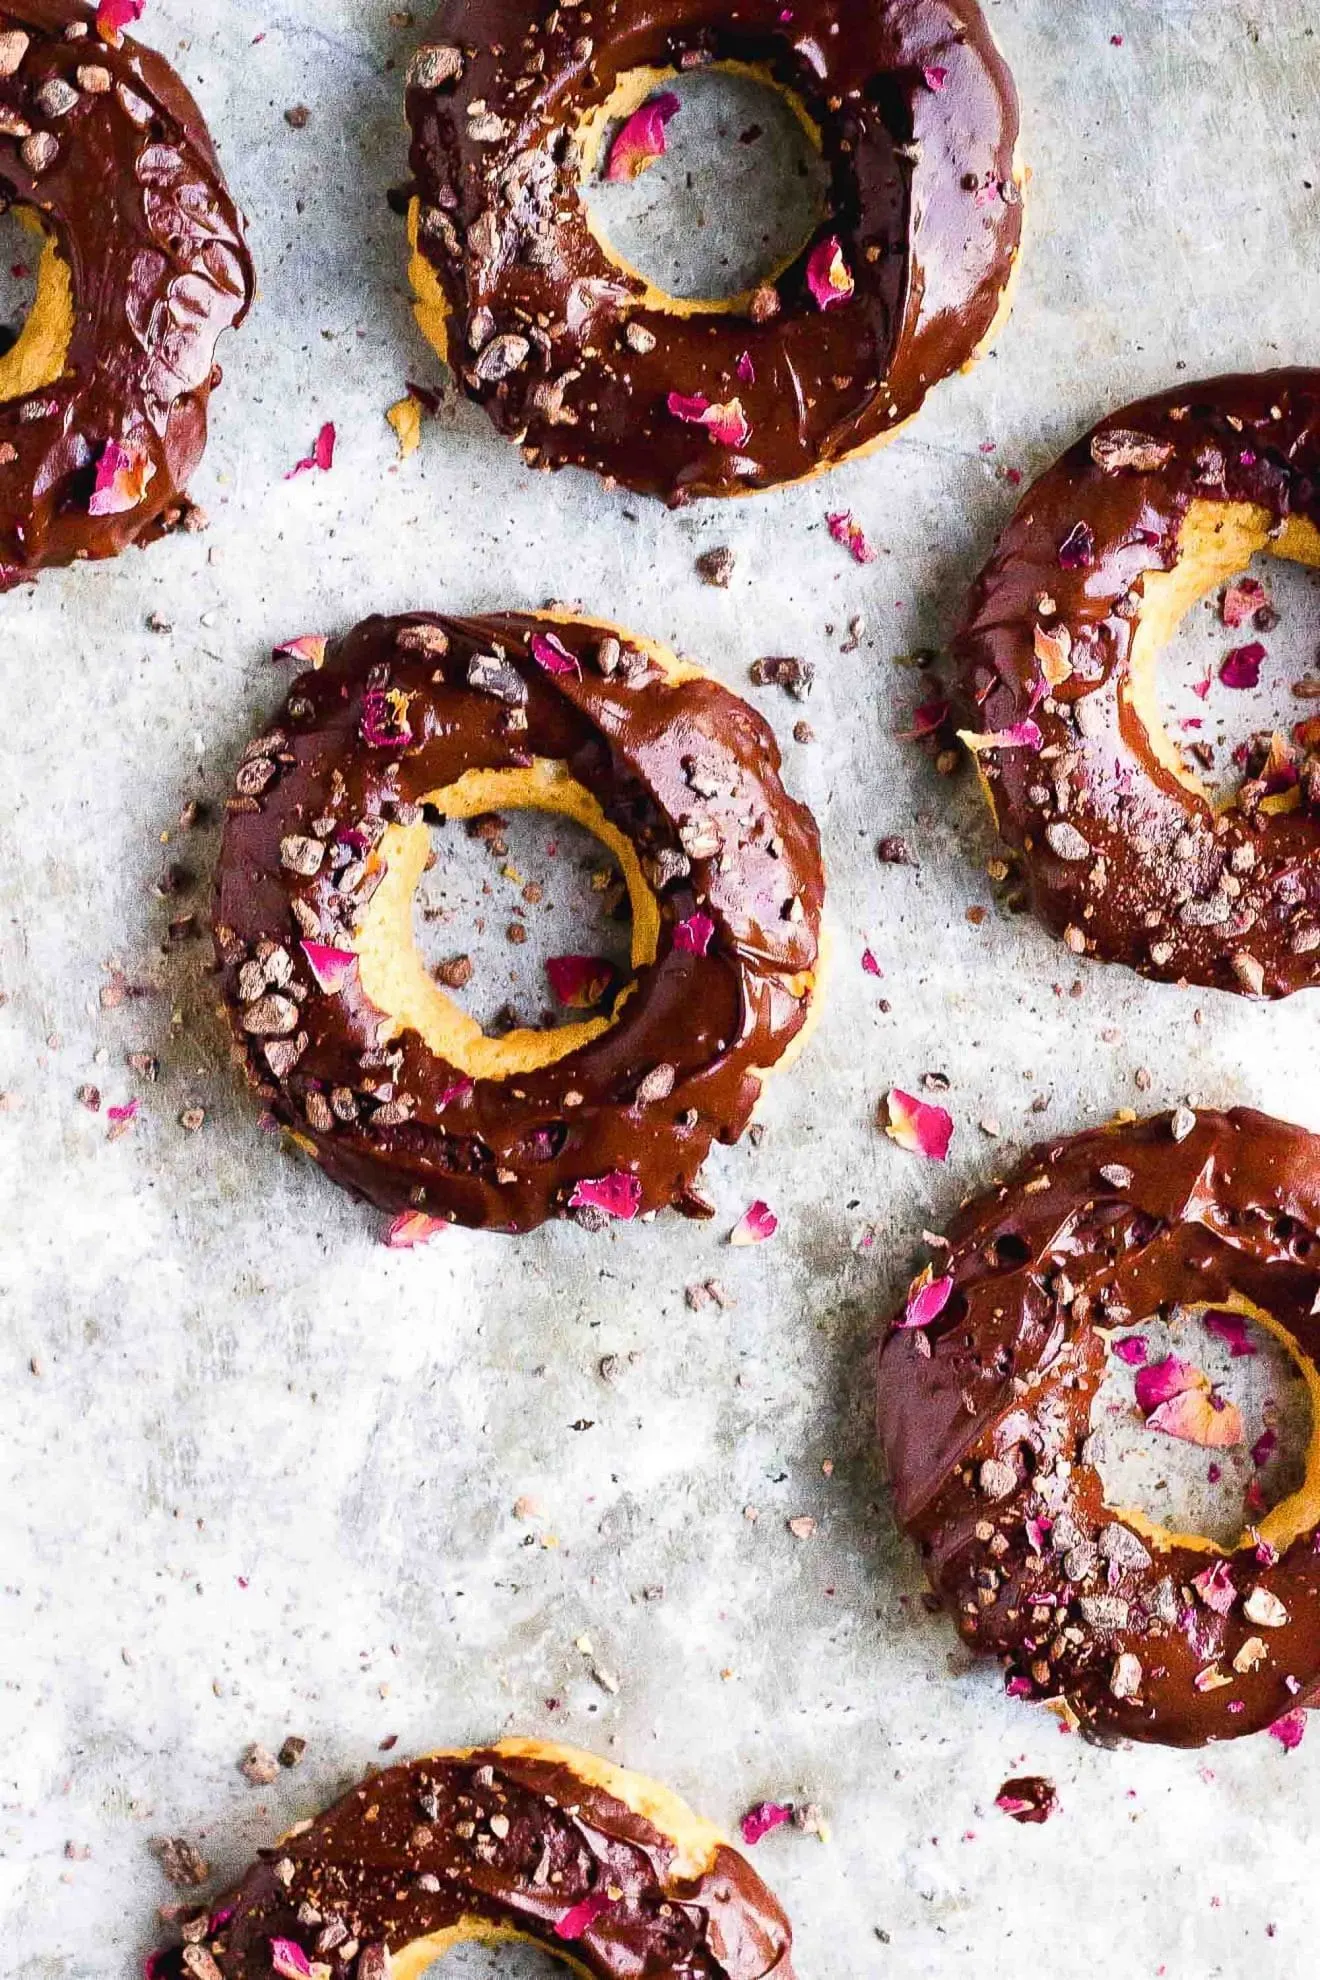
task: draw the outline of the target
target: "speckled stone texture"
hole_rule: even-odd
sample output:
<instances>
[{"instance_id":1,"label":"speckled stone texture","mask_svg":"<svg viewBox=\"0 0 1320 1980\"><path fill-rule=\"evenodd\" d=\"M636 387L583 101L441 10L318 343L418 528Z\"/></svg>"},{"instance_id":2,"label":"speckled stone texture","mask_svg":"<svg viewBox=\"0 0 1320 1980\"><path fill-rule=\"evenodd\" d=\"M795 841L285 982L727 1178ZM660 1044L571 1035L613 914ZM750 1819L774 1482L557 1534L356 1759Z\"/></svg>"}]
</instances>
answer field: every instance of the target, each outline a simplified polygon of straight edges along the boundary
<instances>
[{"instance_id":1,"label":"speckled stone texture","mask_svg":"<svg viewBox=\"0 0 1320 1980\"><path fill-rule=\"evenodd\" d=\"M520 1730L570 1739L662 1778L726 1824L763 1796L819 1802L831 1839L780 1828L755 1853L795 1920L804 1976L1094 1975L1292 1979L1320 1925L1310 1839L1320 1815L1320 1732L1290 1756L1267 1738L1207 1756L1095 1750L1003 1698L994 1671L951 1668L948 1624L924 1612L918 1564L896 1538L870 1444L871 1331L923 1254L915 1239L1044 1129L1071 1132L1124 1106L1251 1103L1320 1128L1313 999L1269 1011L1074 964L1045 934L1000 912L984 863L995 852L969 779L950 785L894 735L922 692L895 657L941 642L1017 493L1003 470L1037 471L1113 403L1217 369L1314 360L1320 41L1304 0L999 0L989 9L1018 74L1034 178L1018 313L979 372L946 386L891 451L796 492L676 515L574 476L533 477L477 410L449 402L402 465L383 412L432 362L408 315L402 227L385 202L407 152L398 101L411 32L348 0L150 0L143 26L197 91L250 224L262 290L248 329L230 342L198 497L212 529L0 599L0 1092L0 1422L0 1964L28 1980L99 1980L134 1972L168 1891L148 1839L189 1835L223 1874L378 1758ZM824 1021L798 1068L769 1089L765 1138L709 1165L717 1220L593 1234L556 1226L518 1245L452 1232L415 1254L383 1250L377 1222L262 1134L228 1056L200 941L161 951L169 919L205 905L204 889L161 901L152 885L170 859L207 875L216 834L176 830L188 799L221 800L239 746L281 698L275 640L348 626L365 610L521 608L564 596L694 653L763 708L785 738L788 780L820 816L833 883L838 964ZM947 1170L904 1156L873 1125L878 1097L943 1070L958 1128ZM992 1805L1005 1777L1052 1776L1062 1809L1044 1828L1019 1828ZM762 653L814 659L817 685L806 709L746 676ZM256 1789L236 1771L245 1747L306 1736L302 1767ZM730 1252L722 1239L756 1195L782 1217L772 1244ZM882 552L862 569L825 532L825 510L852 508ZM283 479L328 418L340 431L333 473ZM702 584L695 557L725 543L738 555L729 590ZM887 831L911 840L920 869L878 867L873 842ZM733 1303L689 1309L684 1289L715 1276ZM141 1116L113 1142L105 1109L137 1096ZM160 1056L155 1085L124 1063L135 1050Z\"/></svg>"}]
</instances>

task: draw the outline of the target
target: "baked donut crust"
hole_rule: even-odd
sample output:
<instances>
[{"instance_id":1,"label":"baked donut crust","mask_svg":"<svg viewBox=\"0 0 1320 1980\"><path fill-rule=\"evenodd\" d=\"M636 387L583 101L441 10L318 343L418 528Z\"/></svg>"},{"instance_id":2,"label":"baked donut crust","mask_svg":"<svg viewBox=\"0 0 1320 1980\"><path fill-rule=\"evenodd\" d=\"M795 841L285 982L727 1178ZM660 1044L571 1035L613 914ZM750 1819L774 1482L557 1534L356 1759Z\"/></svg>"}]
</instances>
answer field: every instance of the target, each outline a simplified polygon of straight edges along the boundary
<instances>
[{"instance_id":1,"label":"baked donut crust","mask_svg":"<svg viewBox=\"0 0 1320 1980\"><path fill-rule=\"evenodd\" d=\"M296 681L276 729L251 743L238 770L217 875L215 933L227 1006L260 1095L332 1178L393 1213L415 1210L472 1226L524 1232L552 1216L632 1218L673 1204L692 1216L712 1214L693 1184L713 1140L734 1142L747 1127L765 1076L802 1036L817 984L824 885L816 823L782 788L775 738L757 713L701 672L614 626L581 618L517 615L464 619L418 614L368 620L327 648L323 666ZM557 1029L487 1037L424 970L411 934L412 893L431 852L429 821L507 808L544 809L573 816L616 853L633 901L632 977L606 1014Z\"/></svg>"},{"instance_id":2,"label":"baked donut crust","mask_svg":"<svg viewBox=\"0 0 1320 1980\"><path fill-rule=\"evenodd\" d=\"M1267 998L1285 997L1320 980L1320 756L1310 744L1286 750L1268 775L1248 778L1231 806L1217 808L1163 728L1154 685L1158 656L1186 612L1263 552L1320 567L1320 371L1288 370L1185 386L1114 413L1081 441L1028 493L976 587L955 649L961 716L999 832L1021 853L1033 909L1074 953L1123 963L1145 975Z\"/></svg>"},{"instance_id":3,"label":"baked donut crust","mask_svg":"<svg viewBox=\"0 0 1320 1980\"><path fill-rule=\"evenodd\" d=\"M156 538L185 517L185 485L203 453L217 339L246 314L254 278L241 227L198 106L161 56L128 39L110 43L96 33L94 10L73 0L5 0L0 7L0 202L18 207L43 236L36 300L17 344L0 362L0 589L30 577L43 567L114 555L132 543Z\"/></svg>"},{"instance_id":4,"label":"baked donut crust","mask_svg":"<svg viewBox=\"0 0 1320 1980\"><path fill-rule=\"evenodd\" d=\"M459 1941L529 1940L593 1980L793 1980L791 1927L774 1897L741 1854L667 1788L571 1747L510 1738L488 1748L442 1753L377 1773L262 1856L212 1913L200 1940L223 1980L270 1980L271 1971L317 1980L353 1973L357 1980L416 1980ZM181 1947L154 1955L154 1980L188 1980Z\"/></svg>"},{"instance_id":5,"label":"baked donut crust","mask_svg":"<svg viewBox=\"0 0 1320 1980\"><path fill-rule=\"evenodd\" d=\"M465 0L445 0L408 72L407 111L413 137L412 276L421 328L464 387L537 467L581 466L667 502L742 494L801 480L883 442L918 411L931 387L974 360L1002 318L1021 236L1017 101L1011 79L975 0L850 0L840 11L810 0L787 13L773 0L731 9L727 0L675 0L658 14L628 0L593 10L590 24L566 7L538 20L522 0L485 0L477 17ZM580 191L608 124L684 68L714 62L753 73L782 90L822 150L831 175L830 214L806 249L753 294L715 301L667 297L615 255L589 216ZM811 250L836 239L852 291L842 306L818 307L806 276ZM728 442L670 410L670 394L715 408L737 407Z\"/></svg>"},{"instance_id":6,"label":"baked donut crust","mask_svg":"<svg viewBox=\"0 0 1320 1980\"><path fill-rule=\"evenodd\" d=\"M881 1344L877 1420L901 1524L920 1545L930 1578L972 1649L1002 1658L1013 1695L1065 1701L1086 1729L1183 1747L1267 1728L1315 1698L1320 1678L1320 1137L1248 1109L1126 1121L1035 1149L1015 1176L966 1206ZM1238 1310L1274 1334L1293 1356L1311 1395L1312 1437L1303 1484L1229 1549L1161 1527L1136 1510L1110 1507L1087 1451L1092 1401L1106 1373L1108 1334L1174 1306ZM938 1281L934 1322L914 1325L910 1300ZM1220 1563L1211 1603L1194 1579Z\"/></svg>"}]
</instances>

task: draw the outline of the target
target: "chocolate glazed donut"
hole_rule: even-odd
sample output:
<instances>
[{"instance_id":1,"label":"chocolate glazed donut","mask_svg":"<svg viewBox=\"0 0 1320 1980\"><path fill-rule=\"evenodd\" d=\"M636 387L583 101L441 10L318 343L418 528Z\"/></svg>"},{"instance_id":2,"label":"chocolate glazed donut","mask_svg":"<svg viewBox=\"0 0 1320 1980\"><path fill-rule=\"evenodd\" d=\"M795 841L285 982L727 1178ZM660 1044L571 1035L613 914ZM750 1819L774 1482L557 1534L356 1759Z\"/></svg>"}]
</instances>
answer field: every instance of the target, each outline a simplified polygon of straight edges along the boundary
<instances>
[{"instance_id":1,"label":"chocolate glazed donut","mask_svg":"<svg viewBox=\"0 0 1320 1980\"><path fill-rule=\"evenodd\" d=\"M791 1927L775 1899L742 1855L667 1789L579 1751L530 1740L508 1740L486 1750L441 1754L380 1772L267 1851L218 1908L198 1915L185 1946L152 1955L151 1980L338 1980L416 1980L459 1941L531 1940L593 1980L793 1980Z\"/></svg>"},{"instance_id":2,"label":"chocolate glazed donut","mask_svg":"<svg viewBox=\"0 0 1320 1980\"><path fill-rule=\"evenodd\" d=\"M98 37L93 10L72 0L0 0L0 207L17 207L46 236L34 306L17 344L0 361L0 589L29 577L44 566L115 555L131 543L153 539L187 518L186 482L203 454L217 338L245 315L252 289L252 265L201 114L179 78L159 56L133 42Z\"/></svg>"},{"instance_id":3,"label":"chocolate glazed donut","mask_svg":"<svg viewBox=\"0 0 1320 1980\"><path fill-rule=\"evenodd\" d=\"M1086 1729L1187 1747L1269 1727L1313 1699L1320 1676L1320 1411L1320 1138L1250 1110L1195 1115L1179 1112L1039 1147L1014 1178L968 1206L949 1233L949 1251L916 1282L881 1347L878 1422L902 1524L920 1544L929 1574L970 1647L1002 1658L1013 1695L1066 1701ZM1309 1387L1314 1427L1304 1483L1229 1550L1162 1528L1138 1511L1111 1508L1087 1451L1091 1404L1105 1374L1108 1333L1177 1306L1231 1308L1270 1332L1290 1351Z\"/></svg>"},{"instance_id":4,"label":"chocolate glazed donut","mask_svg":"<svg viewBox=\"0 0 1320 1980\"><path fill-rule=\"evenodd\" d=\"M238 772L219 865L215 930L228 1006L260 1094L333 1178L384 1208L517 1232L569 1212L588 1224L676 1205L691 1215L712 1214L692 1184L714 1138L732 1143L747 1127L763 1078L802 1034L816 979L823 880L815 821L782 790L776 742L759 715L716 683L657 648L597 623L510 615L472 619L374 617L328 648L323 668L297 680L277 729L251 743ZM412 894L431 853L430 821L478 816L507 806L572 815L615 853L632 899L634 975L607 1015L556 1029L487 1037L426 973L411 937Z\"/></svg>"},{"instance_id":5,"label":"chocolate glazed donut","mask_svg":"<svg viewBox=\"0 0 1320 1980\"><path fill-rule=\"evenodd\" d=\"M660 10L627 0L540 12L521 0L446 0L410 69L407 102L416 193L411 218L419 322L468 391L538 467L580 466L676 505L694 496L729 496L797 481L889 438L940 380L971 362L998 325L1020 240L1021 208L1014 161L1019 118L1013 85L974 0L753 0L672 0ZM628 112L677 70L710 63L750 70L787 92L830 168L829 217L817 240L780 275L749 295L715 303L669 298L620 261L593 228L580 192L609 118Z\"/></svg>"},{"instance_id":6,"label":"chocolate glazed donut","mask_svg":"<svg viewBox=\"0 0 1320 1980\"><path fill-rule=\"evenodd\" d=\"M1078 443L1027 495L975 591L956 649L963 717L998 829L1023 856L1035 912L1076 953L1122 962L1148 976L1278 999L1320 981L1320 760L1310 723L1256 760L1231 806L1218 809L1164 729L1155 688L1157 658L1187 609L1243 569L1257 552L1320 566L1320 372L1292 370L1192 384L1123 410Z\"/></svg>"}]
</instances>

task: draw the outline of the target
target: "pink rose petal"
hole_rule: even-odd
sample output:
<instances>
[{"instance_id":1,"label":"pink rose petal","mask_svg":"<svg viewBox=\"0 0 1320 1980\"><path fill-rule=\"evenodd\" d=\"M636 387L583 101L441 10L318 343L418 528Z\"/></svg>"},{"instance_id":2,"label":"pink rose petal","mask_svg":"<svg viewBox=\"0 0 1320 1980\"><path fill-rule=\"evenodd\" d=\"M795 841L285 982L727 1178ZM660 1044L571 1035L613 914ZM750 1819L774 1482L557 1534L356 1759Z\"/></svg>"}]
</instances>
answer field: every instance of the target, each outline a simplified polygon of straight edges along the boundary
<instances>
[{"instance_id":1,"label":"pink rose petal","mask_svg":"<svg viewBox=\"0 0 1320 1980\"><path fill-rule=\"evenodd\" d=\"M1200 1388L1186 1390L1160 1406L1147 1419L1149 1428L1204 1448L1226 1449L1241 1445L1245 1439L1241 1414L1232 1402L1218 1400Z\"/></svg>"},{"instance_id":2,"label":"pink rose petal","mask_svg":"<svg viewBox=\"0 0 1320 1980\"><path fill-rule=\"evenodd\" d=\"M333 465L336 441L336 429L333 423L327 422L320 428L311 454L297 462L285 476L286 481L309 471L329 471Z\"/></svg>"},{"instance_id":3,"label":"pink rose petal","mask_svg":"<svg viewBox=\"0 0 1320 1980\"><path fill-rule=\"evenodd\" d=\"M871 949L868 947L863 950L862 959L862 968L865 974L878 978L883 978L883 971Z\"/></svg>"},{"instance_id":4,"label":"pink rose petal","mask_svg":"<svg viewBox=\"0 0 1320 1980\"><path fill-rule=\"evenodd\" d=\"M672 416L685 423L703 425L713 442L729 447L742 446L750 436L751 428L740 402L736 397L724 403L714 403L702 394L686 395L671 391L667 397L667 409Z\"/></svg>"},{"instance_id":5,"label":"pink rose petal","mask_svg":"<svg viewBox=\"0 0 1320 1980\"><path fill-rule=\"evenodd\" d=\"M844 258L841 244L837 236L831 235L819 241L810 254L806 267L807 286L818 308L823 311L846 304L854 294L854 278Z\"/></svg>"},{"instance_id":6,"label":"pink rose petal","mask_svg":"<svg viewBox=\"0 0 1320 1980\"><path fill-rule=\"evenodd\" d=\"M273 657L277 659L291 659L318 669L323 666L328 644L327 637L306 635L296 637L285 642L273 649Z\"/></svg>"},{"instance_id":7,"label":"pink rose petal","mask_svg":"<svg viewBox=\"0 0 1320 1980\"><path fill-rule=\"evenodd\" d=\"M307 1980L311 1972L311 1964L307 1955L297 1943L286 1938L272 1938L270 1942L271 1963L273 1972L284 1980Z\"/></svg>"},{"instance_id":8,"label":"pink rose petal","mask_svg":"<svg viewBox=\"0 0 1320 1980\"><path fill-rule=\"evenodd\" d=\"M1058 1804L1056 1791L1052 1782L1039 1777L1028 1777L1017 1780L1006 1781L996 1797L995 1805L1002 1812L1023 1824L1044 1824L1057 1810Z\"/></svg>"},{"instance_id":9,"label":"pink rose petal","mask_svg":"<svg viewBox=\"0 0 1320 1980\"><path fill-rule=\"evenodd\" d=\"M1043 735L1036 721L1028 719L996 732L978 732L959 731L960 738L966 747L975 754L990 749L1021 748L1037 752L1043 745Z\"/></svg>"},{"instance_id":10,"label":"pink rose petal","mask_svg":"<svg viewBox=\"0 0 1320 1980\"><path fill-rule=\"evenodd\" d=\"M857 522L850 511L829 513L826 518L829 535L837 542L847 548L856 562L863 565L876 561L879 553L869 541L862 526Z\"/></svg>"},{"instance_id":11,"label":"pink rose petal","mask_svg":"<svg viewBox=\"0 0 1320 1980\"><path fill-rule=\"evenodd\" d=\"M128 513L138 507L156 471L155 464L143 448L127 449L112 440L107 442L97 462L93 491L88 502L88 514L93 517L104 517Z\"/></svg>"},{"instance_id":12,"label":"pink rose petal","mask_svg":"<svg viewBox=\"0 0 1320 1980\"><path fill-rule=\"evenodd\" d=\"M896 740L918 740L937 734L945 725L949 718L950 706L947 699L939 698L921 704L914 710L911 720L912 725L908 730L897 733Z\"/></svg>"},{"instance_id":13,"label":"pink rose petal","mask_svg":"<svg viewBox=\"0 0 1320 1980\"><path fill-rule=\"evenodd\" d=\"M744 350L737 359L735 369L737 375L741 382L749 385L755 382L756 375L754 362L749 351Z\"/></svg>"},{"instance_id":14,"label":"pink rose petal","mask_svg":"<svg viewBox=\"0 0 1320 1980\"><path fill-rule=\"evenodd\" d=\"M933 1279L931 1267L927 1267L911 1284L903 1317L895 1323L900 1330L922 1329L932 1324L943 1312L953 1292L955 1281L951 1275Z\"/></svg>"},{"instance_id":15,"label":"pink rose petal","mask_svg":"<svg viewBox=\"0 0 1320 1980\"><path fill-rule=\"evenodd\" d=\"M750 1205L730 1234L729 1243L736 1247L745 1247L762 1243L773 1237L778 1229L778 1219L765 1202L758 1200Z\"/></svg>"},{"instance_id":16,"label":"pink rose petal","mask_svg":"<svg viewBox=\"0 0 1320 1980\"><path fill-rule=\"evenodd\" d=\"M702 956L707 953L714 931L715 924L710 916L698 911L674 925L673 947L676 951Z\"/></svg>"},{"instance_id":17,"label":"pink rose petal","mask_svg":"<svg viewBox=\"0 0 1320 1980\"><path fill-rule=\"evenodd\" d=\"M1296 1749L1302 1741L1306 1728L1306 1712L1302 1709L1296 1709L1285 1715L1269 1727L1270 1736L1276 1739L1286 1751L1290 1752Z\"/></svg>"},{"instance_id":18,"label":"pink rose petal","mask_svg":"<svg viewBox=\"0 0 1320 1980\"><path fill-rule=\"evenodd\" d=\"M630 1221L636 1217L640 1208L642 1191L639 1177L617 1169L601 1177L578 1179L568 1200L570 1208L593 1208L610 1217L623 1221Z\"/></svg>"},{"instance_id":19,"label":"pink rose petal","mask_svg":"<svg viewBox=\"0 0 1320 1980\"><path fill-rule=\"evenodd\" d=\"M1248 622L1268 602L1265 587L1256 579L1244 576L1227 586L1221 600L1221 619L1225 627L1236 630Z\"/></svg>"},{"instance_id":20,"label":"pink rose petal","mask_svg":"<svg viewBox=\"0 0 1320 1980\"><path fill-rule=\"evenodd\" d=\"M1261 665L1267 657L1267 649L1259 642L1253 642L1231 651L1221 665L1219 671L1220 679L1227 688L1239 690L1248 690L1257 688Z\"/></svg>"},{"instance_id":21,"label":"pink rose petal","mask_svg":"<svg viewBox=\"0 0 1320 1980\"><path fill-rule=\"evenodd\" d=\"M745 1845L754 1846L766 1835L791 1820L792 1814L791 1805L765 1801L755 1805L745 1813L740 1822L740 1834Z\"/></svg>"},{"instance_id":22,"label":"pink rose petal","mask_svg":"<svg viewBox=\"0 0 1320 1980\"><path fill-rule=\"evenodd\" d=\"M923 71L923 77L928 88L934 93L943 93L947 86L949 73L948 68L937 65L927 65Z\"/></svg>"},{"instance_id":23,"label":"pink rose petal","mask_svg":"<svg viewBox=\"0 0 1320 1980\"><path fill-rule=\"evenodd\" d=\"M389 1249L410 1249L426 1243L448 1227L446 1221L418 1211L409 1211L400 1214L393 1219L386 1232L384 1241Z\"/></svg>"},{"instance_id":24,"label":"pink rose petal","mask_svg":"<svg viewBox=\"0 0 1320 1980\"><path fill-rule=\"evenodd\" d=\"M1209 1390L1209 1379L1200 1368L1170 1355L1160 1362L1142 1367L1136 1378L1135 1390L1138 1405L1147 1416L1162 1404L1190 1389Z\"/></svg>"},{"instance_id":25,"label":"pink rose petal","mask_svg":"<svg viewBox=\"0 0 1320 1980\"><path fill-rule=\"evenodd\" d=\"M610 1907L613 1901L604 1891L597 1890L590 1893L586 1897L563 1914L554 1926L555 1937L565 1941L579 1940L598 1917Z\"/></svg>"},{"instance_id":26,"label":"pink rose petal","mask_svg":"<svg viewBox=\"0 0 1320 1980\"><path fill-rule=\"evenodd\" d=\"M145 9L145 0L99 0L96 17L97 30L100 37L112 46L119 46L122 39L123 30L141 18Z\"/></svg>"},{"instance_id":27,"label":"pink rose petal","mask_svg":"<svg viewBox=\"0 0 1320 1980\"><path fill-rule=\"evenodd\" d=\"M355 952L339 949L319 942L303 941L301 946L309 968L318 987L327 994L334 994L342 990L356 970L358 959Z\"/></svg>"},{"instance_id":28,"label":"pink rose petal","mask_svg":"<svg viewBox=\"0 0 1320 1980\"><path fill-rule=\"evenodd\" d=\"M138 1117L141 1109L141 1101L135 1098L123 1104L112 1106L107 1109L107 1119L111 1124L120 1125L131 1123Z\"/></svg>"},{"instance_id":29,"label":"pink rose petal","mask_svg":"<svg viewBox=\"0 0 1320 1980\"><path fill-rule=\"evenodd\" d=\"M573 1009L590 1009L599 1003L611 984L615 972L612 964L600 958L581 955L569 955L546 959L545 969L552 990L560 1004Z\"/></svg>"},{"instance_id":30,"label":"pink rose petal","mask_svg":"<svg viewBox=\"0 0 1320 1980\"><path fill-rule=\"evenodd\" d=\"M408 720L408 707L412 696L397 689L373 688L364 695L360 727L362 736L369 746L380 748L405 748L413 739L413 732Z\"/></svg>"},{"instance_id":31,"label":"pink rose petal","mask_svg":"<svg viewBox=\"0 0 1320 1980\"><path fill-rule=\"evenodd\" d=\"M671 91L664 91L647 101L623 123L611 144L604 173L605 180L614 183L634 180L666 152L665 126L681 107L678 97Z\"/></svg>"},{"instance_id":32,"label":"pink rose petal","mask_svg":"<svg viewBox=\"0 0 1320 1980\"><path fill-rule=\"evenodd\" d=\"M1193 1577L1192 1584L1205 1606L1220 1616L1227 1616L1234 1607L1238 1593L1228 1562L1222 1558Z\"/></svg>"},{"instance_id":33,"label":"pink rose petal","mask_svg":"<svg viewBox=\"0 0 1320 1980\"><path fill-rule=\"evenodd\" d=\"M438 1110L442 1110L467 1098L475 1089L475 1081L469 1077L462 1076L443 1090L437 1098L436 1105Z\"/></svg>"},{"instance_id":34,"label":"pink rose petal","mask_svg":"<svg viewBox=\"0 0 1320 1980\"><path fill-rule=\"evenodd\" d=\"M1278 1445L1278 1434L1272 1427L1266 1429L1250 1449L1253 1463L1258 1470L1263 1468L1268 1464Z\"/></svg>"},{"instance_id":35,"label":"pink rose petal","mask_svg":"<svg viewBox=\"0 0 1320 1980\"><path fill-rule=\"evenodd\" d=\"M578 659L566 649L556 636L536 633L531 635L530 645L533 658L542 669L553 676L581 676L581 665Z\"/></svg>"},{"instance_id":36,"label":"pink rose petal","mask_svg":"<svg viewBox=\"0 0 1320 1980\"><path fill-rule=\"evenodd\" d=\"M905 1150L942 1163L947 1158L954 1128L951 1114L944 1108L930 1105L899 1089L891 1089L886 1098L888 1119L885 1132L896 1144Z\"/></svg>"},{"instance_id":37,"label":"pink rose petal","mask_svg":"<svg viewBox=\"0 0 1320 1980\"><path fill-rule=\"evenodd\" d=\"M1225 1342L1229 1347L1232 1358L1255 1357L1259 1351L1250 1339L1247 1330L1248 1324L1244 1316L1232 1311L1216 1310L1206 1312L1203 1316L1203 1324L1207 1332Z\"/></svg>"},{"instance_id":38,"label":"pink rose petal","mask_svg":"<svg viewBox=\"0 0 1320 1980\"><path fill-rule=\"evenodd\" d=\"M1113 1352L1119 1360L1130 1366L1139 1366L1147 1360L1148 1348L1146 1338L1141 1335L1131 1335L1115 1343Z\"/></svg>"}]
</instances>

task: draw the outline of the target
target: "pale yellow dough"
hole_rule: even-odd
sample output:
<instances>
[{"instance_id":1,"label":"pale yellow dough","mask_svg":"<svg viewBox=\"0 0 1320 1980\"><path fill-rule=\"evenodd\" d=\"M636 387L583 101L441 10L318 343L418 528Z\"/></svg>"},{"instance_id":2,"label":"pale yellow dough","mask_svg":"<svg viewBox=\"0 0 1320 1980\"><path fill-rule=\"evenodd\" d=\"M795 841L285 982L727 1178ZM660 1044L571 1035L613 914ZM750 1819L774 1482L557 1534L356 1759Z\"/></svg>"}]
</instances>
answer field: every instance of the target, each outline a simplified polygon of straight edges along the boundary
<instances>
[{"instance_id":1,"label":"pale yellow dough","mask_svg":"<svg viewBox=\"0 0 1320 1980\"><path fill-rule=\"evenodd\" d=\"M23 224L43 241L34 302L16 344L0 360L0 404L19 399L55 384L63 375L75 327L71 273L53 238L46 234L35 214L21 207L18 214Z\"/></svg>"}]
</instances>

